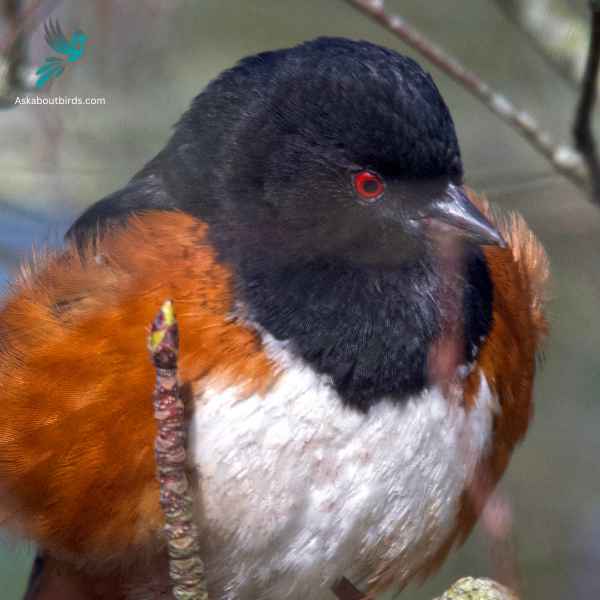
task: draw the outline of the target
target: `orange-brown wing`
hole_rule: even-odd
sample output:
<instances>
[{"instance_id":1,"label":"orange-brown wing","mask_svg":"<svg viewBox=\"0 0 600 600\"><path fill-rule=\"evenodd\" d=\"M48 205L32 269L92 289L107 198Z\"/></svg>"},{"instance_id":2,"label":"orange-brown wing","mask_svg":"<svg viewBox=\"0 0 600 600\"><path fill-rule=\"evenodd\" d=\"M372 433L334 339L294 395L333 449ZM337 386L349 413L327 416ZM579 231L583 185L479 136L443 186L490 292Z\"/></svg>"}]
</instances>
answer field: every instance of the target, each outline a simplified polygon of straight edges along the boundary
<instances>
[{"instance_id":1,"label":"orange-brown wing","mask_svg":"<svg viewBox=\"0 0 600 600\"><path fill-rule=\"evenodd\" d=\"M544 311L549 270L547 257L543 248L520 215L514 213L505 219L495 215L485 200L472 198L480 207L498 226L509 246L507 250L491 247L484 249L494 284L493 324L491 332L482 349L477 362L479 368L485 375L500 404L499 410L494 420L494 439L490 454L481 466L479 476L473 485L489 492L503 474L515 445L526 433L532 414L533 383L538 355L542 343L548 332L548 326ZM468 382L468 394L475 394L479 386L479 373L473 372ZM487 494L470 491L471 503L480 495L485 499ZM481 509L481 502L475 501L475 513Z\"/></svg>"},{"instance_id":2,"label":"orange-brown wing","mask_svg":"<svg viewBox=\"0 0 600 600\"><path fill-rule=\"evenodd\" d=\"M74 247L45 258L24 272L0 308L0 500L0 511L7 525L32 538L54 556L98 564L122 561L144 549L155 547L162 522L154 473L153 445L155 432L151 400L154 378L146 347L147 328L164 299L174 299L181 330L180 374L184 384L217 373L230 382L250 381L255 385L267 385L272 369L254 334L228 317L232 307L231 277L227 270L215 262L214 254L205 241L206 225L186 215L172 213L152 213L132 220L127 227L107 233L94 249L85 250L82 257Z\"/></svg>"}]
</instances>

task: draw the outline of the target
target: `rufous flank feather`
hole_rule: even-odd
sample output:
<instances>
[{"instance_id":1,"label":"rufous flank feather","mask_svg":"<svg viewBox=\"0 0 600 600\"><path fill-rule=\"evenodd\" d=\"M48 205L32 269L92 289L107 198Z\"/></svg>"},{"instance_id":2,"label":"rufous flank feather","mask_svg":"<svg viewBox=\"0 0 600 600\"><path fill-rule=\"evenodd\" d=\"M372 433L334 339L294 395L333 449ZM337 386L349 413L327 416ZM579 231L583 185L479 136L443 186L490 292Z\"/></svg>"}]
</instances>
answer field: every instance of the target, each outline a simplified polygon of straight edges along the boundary
<instances>
[{"instance_id":1,"label":"rufous flank feather","mask_svg":"<svg viewBox=\"0 0 600 600\"><path fill-rule=\"evenodd\" d=\"M275 373L255 334L232 318L231 275L215 261L212 249L204 242L206 227L196 219L173 211L132 218L127 227L112 230L80 253L75 247L47 256L24 270L0 309L0 374L3 417L0 423L0 511L8 515L11 526L57 557L97 564L126 561L156 544L162 524L153 451L155 428L152 407L154 372L146 349L147 328L165 299L172 298L177 306L181 333L180 373L184 390L209 377L225 386L239 384L261 388L269 385Z\"/></svg>"}]
</instances>

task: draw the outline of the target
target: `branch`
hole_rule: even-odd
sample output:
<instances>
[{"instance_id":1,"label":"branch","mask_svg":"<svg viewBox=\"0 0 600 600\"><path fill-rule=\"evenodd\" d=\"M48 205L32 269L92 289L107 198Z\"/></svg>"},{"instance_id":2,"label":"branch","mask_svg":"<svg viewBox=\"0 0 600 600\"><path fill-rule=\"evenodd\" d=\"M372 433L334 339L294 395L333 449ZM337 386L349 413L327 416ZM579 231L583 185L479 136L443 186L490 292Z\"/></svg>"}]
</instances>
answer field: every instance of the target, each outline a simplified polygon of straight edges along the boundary
<instances>
[{"instance_id":1,"label":"branch","mask_svg":"<svg viewBox=\"0 0 600 600\"><path fill-rule=\"evenodd\" d=\"M507 97L491 88L474 73L468 70L455 59L433 43L398 16L385 13L383 0L344 0L349 4L362 12L394 34L405 43L417 51L444 72L459 83L498 117L508 124L530 143L532 147L545 157L555 170L565 176L582 189L590 190L590 181L585 161L579 152L566 144L557 144L547 132L542 129L534 118L527 112L517 109Z\"/></svg>"},{"instance_id":2,"label":"branch","mask_svg":"<svg viewBox=\"0 0 600 600\"><path fill-rule=\"evenodd\" d=\"M600 165L592 129L592 114L595 104L599 84L597 75L600 52L600 3L596 0L590 0L591 20L591 27L583 20L562 0L495 0L500 9L523 31L546 60L569 82L582 87L573 128L575 147L582 154L589 173L592 200L600 205ZM586 59L586 47L589 39L589 48Z\"/></svg>"},{"instance_id":3,"label":"branch","mask_svg":"<svg viewBox=\"0 0 600 600\"><path fill-rule=\"evenodd\" d=\"M5 0L1 15L8 21L9 39L0 55L0 108L6 108L14 106L14 98L26 88L25 78L26 50L25 37L22 31L22 25L21 4L20 0Z\"/></svg>"},{"instance_id":4,"label":"branch","mask_svg":"<svg viewBox=\"0 0 600 600\"><path fill-rule=\"evenodd\" d=\"M433 600L518 600L518 597L509 589L490 579L483 578L479 579L468 577L460 579L445 592L442 596ZM332 590L336 597L340 600L367 600L368 597L360 593L347 579L343 578Z\"/></svg>"},{"instance_id":5,"label":"branch","mask_svg":"<svg viewBox=\"0 0 600 600\"><path fill-rule=\"evenodd\" d=\"M590 8L592 25L590 35L590 42L583 83L573 128L573 133L576 147L583 155L587 163L591 179L593 198L596 203L600 205L600 163L598 159L597 149L592 130L592 114L596 102L598 82L598 69L600 61L600 1L590 0Z\"/></svg>"},{"instance_id":6,"label":"branch","mask_svg":"<svg viewBox=\"0 0 600 600\"><path fill-rule=\"evenodd\" d=\"M10 28L7 37L0 42L0 53L5 54L9 52L11 47L20 36L29 34L38 27L41 22L55 10L62 0L35 0L26 8L21 8L26 0L0 0L0 15L8 19L13 27Z\"/></svg>"},{"instance_id":7,"label":"branch","mask_svg":"<svg viewBox=\"0 0 600 600\"><path fill-rule=\"evenodd\" d=\"M31 32L38 26L40 22L54 10L61 0L34 0L27 8L23 8L24 0L0 0L0 16L6 19L8 23L8 34L0 42L0 108L13 108L16 96L32 91L35 78L34 69L28 64L27 47L27 39Z\"/></svg>"},{"instance_id":8,"label":"branch","mask_svg":"<svg viewBox=\"0 0 600 600\"><path fill-rule=\"evenodd\" d=\"M193 504L186 473L186 430L184 416L184 405L180 396L177 378L178 370L177 366L179 343L178 327L171 300L163 304L151 327L148 345L156 372L156 383L153 397L155 417L158 429L155 444L157 474L160 484L160 500L165 518L164 530L167 537L170 575L173 586L173 595L176 600L208 600L207 588L203 562L201 558L197 529L193 516Z\"/></svg>"},{"instance_id":9,"label":"branch","mask_svg":"<svg viewBox=\"0 0 600 600\"><path fill-rule=\"evenodd\" d=\"M551 67L569 83L578 88L583 79L586 61L586 50L590 33L589 24L577 14L565 0L494 0L498 7L514 25L518 27Z\"/></svg>"},{"instance_id":10,"label":"branch","mask_svg":"<svg viewBox=\"0 0 600 600\"><path fill-rule=\"evenodd\" d=\"M475 579L470 577L466 577L459 580L437 600L518 600L517 596L509 589L489 579Z\"/></svg>"}]
</instances>

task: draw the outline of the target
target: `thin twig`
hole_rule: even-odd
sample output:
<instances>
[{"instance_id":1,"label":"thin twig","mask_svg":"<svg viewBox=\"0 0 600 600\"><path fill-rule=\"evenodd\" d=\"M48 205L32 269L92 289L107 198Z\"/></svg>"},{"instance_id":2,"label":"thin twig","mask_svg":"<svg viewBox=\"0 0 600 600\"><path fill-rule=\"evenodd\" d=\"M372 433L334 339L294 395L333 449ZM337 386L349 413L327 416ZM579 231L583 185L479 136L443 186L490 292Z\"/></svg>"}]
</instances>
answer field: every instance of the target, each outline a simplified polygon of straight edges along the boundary
<instances>
[{"instance_id":1,"label":"thin twig","mask_svg":"<svg viewBox=\"0 0 600 600\"><path fill-rule=\"evenodd\" d=\"M433 600L519 600L517 595L510 589L492 580L485 578L477 579L470 577L464 577L456 582L440 597ZM332 590L335 596L340 600L365 600L367 597L354 587L347 579L343 578Z\"/></svg>"},{"instance_id":2,"label":"thin twig","mask_svg":"<svg viewBox=\"0 0 600 600\"><path fill-rule=\"evenodd\" d=\"M26 62L26 49L25 38L21 32L22 19L21 0L7 0L4 4L1 16L5 18L8 24L11 42L0 55L0 108L14 107L14 97L24 89L24 66Z\"/></svg>"},{"instance_id":3,"label":"thin twig","mask_svg":"<svg viewBox=\"0 0 600 600\"><path fill-rule=\"evenodd\" d=\"M186 431L184 417L184 405L179 392L177 367L179 343L178 326L171 301L167 301L163 305L152 324L148 345L156 372L156 383L153 397L155 417L158 429L155 444L157 471L160 487L160 500L165 518L165 531L168 543L169 571L173 586L173 595L176 600L209 600L203 562L201 558L197 528L193 516L193 504L186 472Z\"/></svg>"},{"instance_id":4,"label":"thin twig","mask_svg":"<svg viewBox=\"0 0 600 600\"><path fill-rule=\"evenodd\" d=\"M459 83L496 115L510 125L528 141L530 145L549 161L553 168L581 188L589 190L590 182L586 164L580 153L570 146L556 143L548 132L544 131L533 117L527 112L517 109L507 97L491 88L474 73L468 70L456 60L409 25L400 16L387 14L382 0L344 0L349 4L379 23L406 43Z\"/></svg>"},{"instance_id":5,"label":"thin twig","mask_svg":"<svg viewBox=\"0 0 600 600\"><path fill-rule=\"evenodd\" d=\"M586 53L589 37L589 24L573 8L572 4L566 0L494 0L497 6L512 23L525 34L526 38L538 52L543 59L569 84L578 89L583 79L586 60Z\"/></svg>"},{"instance_id":6,"label":"thin twig","mask_svg":"<svg viewBox=\"0 0 600 600\"><path fill-rule=\"evenodd\" d=\"M8 36L0 42L0 54L4 54L9 53L11 48L17 41L19 37L30 33L35 30L43 19L54 10L61 0L35 0L32 4L25 9L19 9L19 19L15 27L11 27ZM16 12L15 6L22 4L22 0L8 0L6 7L7 18L11 13Z\"/></svg>"},{"instance_id":7,"label":"thin twig","mask_svg":"<svg viewBox=\"0 0 600 600\"><path fill-rule=\"evenodd\" d=\"M596 102L598 79L598 69L600 62L600 2L590 2L591 20L590 42L580 99L577 107L573 131L576 148L582 153L588 166L591 180L593 200L600 205L600 163L598 157L597 149L592 129L592 114Z\"/></svg>"},{"instance_id":8,"label":"thin twig","mask_svg":"<svg viewBox=\"0 0 600 600\"><path fill-rule=\"evenodd\" d=\"M55 9L61 0L36 0L26 7L24 0L0 0L0 16L8 22L8 33L0 42L0 108L15 108L15 98L32 90L34 79L33 69L28 63L28 36L50 12Z\"/></svg>"}]
</instances>

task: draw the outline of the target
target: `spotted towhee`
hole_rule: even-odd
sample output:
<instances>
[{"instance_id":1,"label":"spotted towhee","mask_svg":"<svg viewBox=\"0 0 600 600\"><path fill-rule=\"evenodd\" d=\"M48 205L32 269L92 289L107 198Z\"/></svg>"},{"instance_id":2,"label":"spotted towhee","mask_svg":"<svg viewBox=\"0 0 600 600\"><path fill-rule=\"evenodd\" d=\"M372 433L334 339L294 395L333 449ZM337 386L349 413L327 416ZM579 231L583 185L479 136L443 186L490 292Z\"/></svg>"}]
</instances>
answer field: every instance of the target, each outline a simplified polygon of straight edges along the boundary
<instances>
[{"instance_id":1,"label":"spotted towhee","mask_svg":"<svg viewBox=\"0 0 600 600\"><path fill-rule=\"evenodd\" d=\"M154 376L145 345L147 327L165 299L174 299L181 330L181 377L189 408L189 463L211 596L213 600L326 600L341 576L375 592L427 574L469 533L486 497L507 467L511 452L528 427L537 350L546 330L543 306L547 264L543 249L520 216L500 217L464 186L461 157L451 115L432 79L413 60L370 43L328 38L246 58L208 85L182 117L166 147L123 188L93 205L72 225L64 250L34 259L5 297L0 315L0 509L5 526L37 543L46 561L36 584L39 598L49 598L54 576L78 598L155 598L165 588L162 523L153 452L155 430L151 402Z\"/></svg>"}]
</instances>

